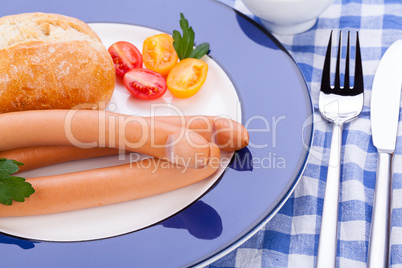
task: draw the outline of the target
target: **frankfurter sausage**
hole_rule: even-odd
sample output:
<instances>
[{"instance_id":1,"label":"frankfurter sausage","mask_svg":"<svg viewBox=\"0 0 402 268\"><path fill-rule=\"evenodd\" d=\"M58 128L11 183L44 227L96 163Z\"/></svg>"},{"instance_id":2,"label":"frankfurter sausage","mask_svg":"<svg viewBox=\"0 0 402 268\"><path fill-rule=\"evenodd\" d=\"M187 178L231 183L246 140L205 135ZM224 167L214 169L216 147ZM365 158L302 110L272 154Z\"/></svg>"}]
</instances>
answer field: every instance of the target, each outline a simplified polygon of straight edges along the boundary
<instances>
[{"instance_id":1,"label":"frankfurter sausage","mask_svg":"<svg viewBox=\"0 0 402 268\"><path fill-rule=\"evenodd\" d=\"M195 169L190 169L156 158L151 158L128 164L60 175L31 178L26 179L34 188L36 192L23 202L15 202L10 206L0 206L0 217L35 215L54 213L107 205L146 197L174 190L200 181L212 175L219 168L220 152L216 146L211 144L211 153L210 160L205 168Z\"/></svg>"},{"instance_id":2,"label":"frankfurter sausage","mask_svg":"<svg viewBox=\"0 0 402 268\"><path fill-rule=\"evenodd\" d=\"M202 136L208 141L213 140L218 147L224 151L235 151L247 146L249 137L246 129L240 124L228 118L208 116L197 115L195 116L187 116L183 117L175 116L156 116L154 120L162 121L171 124L188 128L196 132ZM32 147L22 148L5 151L0 151L0 158L4 158L13 159L25 163L20 168L19 172L25 171L41 167L70 161L110 155L118 154L119 150L111 148L82 148L71 146L41 146L37 147Z\"/></svg>"},{"instance_id":3,"label":"frankfurter sausage","mask_svg":"<svg viewBox=\"0 0 402 268\"><path fill-rule=\"evenodd\" d=\"M155 116L154 119L193 130L202 136L207 140L216 144L221 151L235 151L243 148L247 146L249 142L249 136L246 128L239 123L231 119L223 117L215 116L193 115L195 116Z\"/></svg>"},{"instance_id":4,"label":"frankfurter sausage","mask_svg":"<svg viewBox=\"0 0 402 268\"><path fill-rule=\"evenodd\" d=\"M16 160L23 163L24 165L19 167L18 173L42 167L66 162L71 161L118 154L120 150L113 148L81 148L73 146L61 146L49 146L29 147L10 150L0 152L0 158L4 158Z\"/></svg>"},{"instance_id":5,"label":"frankfurter sausage","mask_svg":"<svg viewBox=\"0 0 402 268\"><path fill-rule=\"evenodd\" d=\"M52 145L73 145L79 147L103 147L123 149L128 151L142 153L152 156L166 159L174 163L186 163L192 167L202 167L206 165L210 152L210 143L199 134L191 130L160 121L151 122L150 118L89 110L49 110L45 111L37 110L33 111L13 112L0 115L0 138L0 151L9 150L19 148Z\"/></svg>"}]
</instances>

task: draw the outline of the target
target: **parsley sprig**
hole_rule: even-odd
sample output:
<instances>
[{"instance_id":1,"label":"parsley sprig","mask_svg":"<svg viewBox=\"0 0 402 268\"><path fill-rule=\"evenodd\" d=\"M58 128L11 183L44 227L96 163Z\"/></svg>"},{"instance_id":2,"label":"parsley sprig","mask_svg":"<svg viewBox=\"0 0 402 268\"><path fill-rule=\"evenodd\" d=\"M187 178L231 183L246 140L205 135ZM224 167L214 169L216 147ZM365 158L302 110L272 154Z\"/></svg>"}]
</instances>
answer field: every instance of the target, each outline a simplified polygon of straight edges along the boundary
<instances>
[{"instance_id":1,"label":"parsley sprig","mask_svg":"<svg viewBox=\"0 0 402 268\"><path fill-rule=\"evenodd\" d=\"M11 176L19 170L19 166L23 165L23 163L17 161L4 158L0 158L0 203L6 205L11 205L13 201L22 202L32 194L35 192L35 191L30 183L26 182L24 178L21 177Z\"/></svg>"},{"instance_id":2,"label":"parsley sprig","mask_svg":"<svg viewBox=\"0 0 402 268\"><path fill-rule=\"evenodd\" d=\"M183 13L180 13L180 26L182 30L183 36L179 31L175 30L173 32L173 38L174 40L173 45L177 53L180 60L187 58L194 58L199 59L203 56L208 53L209 49L209 43L204 43L197 45L194 49L194 44L195 34L191 26L189 26L188 20L184 17Z\"/></svg>"}]
</instances>

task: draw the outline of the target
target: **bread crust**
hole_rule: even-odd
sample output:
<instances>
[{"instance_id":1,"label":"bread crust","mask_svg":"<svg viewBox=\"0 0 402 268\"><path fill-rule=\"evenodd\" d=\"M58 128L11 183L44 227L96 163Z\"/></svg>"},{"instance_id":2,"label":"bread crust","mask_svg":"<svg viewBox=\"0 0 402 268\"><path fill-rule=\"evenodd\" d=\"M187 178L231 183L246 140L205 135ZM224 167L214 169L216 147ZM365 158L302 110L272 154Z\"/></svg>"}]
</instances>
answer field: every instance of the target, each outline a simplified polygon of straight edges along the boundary
<instances>
[{"instance_id":1,"label":"bread crust","mask_svg":"<svg viewBox=\"0 0 402 268\"><path fill-rule=\"evenodd\" d=\"M115 71L113 62L108 52L94 31L85 23L77 19L56 14L34 13L27 13L0 18L0 24L8 35L0 41L0 65L0 113L25 110L48 109L69 109L85 103L85 108L96 109L110 101L115 85Z\"/></svg>"}]
</instances>

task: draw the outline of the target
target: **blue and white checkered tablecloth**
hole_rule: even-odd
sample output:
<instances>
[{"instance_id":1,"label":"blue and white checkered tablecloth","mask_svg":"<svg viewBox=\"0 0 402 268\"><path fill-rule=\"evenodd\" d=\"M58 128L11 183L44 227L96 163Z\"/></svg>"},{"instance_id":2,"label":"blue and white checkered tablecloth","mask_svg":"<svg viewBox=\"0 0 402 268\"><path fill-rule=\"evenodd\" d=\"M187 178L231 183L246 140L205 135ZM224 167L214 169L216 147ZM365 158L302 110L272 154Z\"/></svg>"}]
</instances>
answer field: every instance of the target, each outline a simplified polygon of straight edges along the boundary
<instances>
[{"instance_id":1,"label":"blue and white checkered tablecloth","mask_svg":"<svg viewBox=\"0 0 402 268\"><path fill-rule=\"evenodd\" d=\"M300 182L290 198L275 217L255 235L235 250L212 264L208 267L315 267L319 236L332 129L321 117L317 109L322 67L330 31L346 30L359 31L363 62L365 89L364 110L357 120L345 125L342 143L341 186L337 267L366 267L371 218L377 163L377 152L372 142L369 111L370 105L371 89L375 72L382 55L393 42L402 38L402 0L336 0L320 17L315 26L307 32L294 35L275 35L290 53L298 64L308 84L315 109L314 114L315 119L314 138L307 166ZM393 198L391 242L391 264L393 268L402 267L402 122L399 123L397 145L393 161ZM240 0L218 0L248 15L258 21L243 4Z\"/></svg>"}]
</instances>

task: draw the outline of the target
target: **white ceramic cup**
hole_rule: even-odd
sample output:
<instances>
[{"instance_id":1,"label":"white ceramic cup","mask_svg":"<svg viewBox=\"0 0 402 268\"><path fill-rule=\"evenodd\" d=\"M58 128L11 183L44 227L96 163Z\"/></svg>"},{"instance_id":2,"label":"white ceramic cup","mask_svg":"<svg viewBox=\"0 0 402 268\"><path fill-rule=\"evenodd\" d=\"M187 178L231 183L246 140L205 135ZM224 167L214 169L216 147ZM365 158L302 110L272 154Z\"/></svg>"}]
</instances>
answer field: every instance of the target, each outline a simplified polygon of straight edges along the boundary
<instances>
[{"instance_id":1,"label":"white ceramic cup","mask_svg":"<svg viewBox=\"0 0 402 268\"><path fill-rule=\"evenodd\" d=\"M282 34L294 34L303 32L313 27L317 20L318 16L328 8L335 0L242 0L246 7L260 19L264 27L273 33Z\"/></svg>"}]
</instances>

